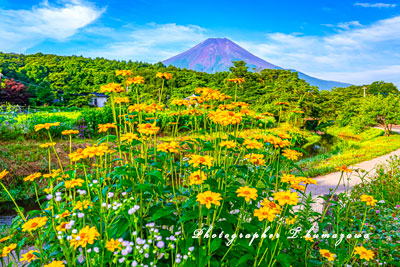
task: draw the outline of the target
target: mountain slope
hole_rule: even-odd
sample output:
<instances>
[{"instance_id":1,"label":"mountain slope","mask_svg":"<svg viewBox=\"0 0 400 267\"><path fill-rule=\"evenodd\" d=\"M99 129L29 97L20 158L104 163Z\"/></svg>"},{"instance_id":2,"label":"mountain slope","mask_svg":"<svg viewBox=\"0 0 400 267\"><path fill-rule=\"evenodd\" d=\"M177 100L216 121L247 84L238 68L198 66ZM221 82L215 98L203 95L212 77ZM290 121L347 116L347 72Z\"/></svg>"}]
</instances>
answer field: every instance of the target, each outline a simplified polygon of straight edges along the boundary
<instances>
[{"instance_id":1,"label":"mountain slope","mask_svg":"<svg viewBox=\"0 0 400 267\"><path fill-rule=\"evenodd\" d=\"M190 49L184 52L163 61L162 63L167 66L172 65L179 68L185 68L203 72L212 73L224 71L229 71L229 67L233 66L232 61L242 60L246 63L250 70L254 68L258 70L265 69L283 69L280 67L272 64L252 54L227 38L209 38ZM323 90L328 90L334 87L346 87L350 85L345 83L323 80L312 77L300 72L293 70L299 73L299 78L304 79L312 85L317 86Z\"/></svg>"}]
</instances>

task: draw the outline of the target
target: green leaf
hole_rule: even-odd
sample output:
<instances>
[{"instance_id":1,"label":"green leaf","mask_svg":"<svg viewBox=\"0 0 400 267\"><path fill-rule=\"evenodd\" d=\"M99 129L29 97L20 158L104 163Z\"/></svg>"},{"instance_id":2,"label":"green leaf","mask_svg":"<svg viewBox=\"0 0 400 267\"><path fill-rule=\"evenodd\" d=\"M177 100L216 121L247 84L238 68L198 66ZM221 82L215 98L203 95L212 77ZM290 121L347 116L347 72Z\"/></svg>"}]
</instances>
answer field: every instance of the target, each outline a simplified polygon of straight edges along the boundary
<instances>
[{"instance_id":1,"label":"green leaf","mask_svg":"<svg viewBox=\"0 0 400 267\"><path fill-rule=\"evenodd\" d=\"M280 254L276 256L275 257L275 258L281 265L285 267L289 267L291 264L293 257L287 254L283 253Z\"/></svg>"},{"instance_id":2,"label":"green leaf","mask_svg":"<svg viewBox=\"0 0 400 267\"><path fill-rule=\"evenodd\" d=\"M217 238L213 240L210 246L210 250L212 254L214 252L221 246L222 240L222 238Z\"/></svg>"},{"instance_id":3,"label":"green leaf","mask_svg":"<svg viewBox=\"0 0 400 267\"><path fill-rule=\"evenodd\" d=\"M164 181L162 173L158 170L153 170L149 172L148 171L147 175L152 176L158 179L157 180L157 181L162 182Z\"/></svg>"},{"instance_id":4,"label":"green leaf","mask_svg":"<svg viewBox=\"0 0 400 267\"><path fill-rule=\"evenodd\" d=\"M247 265L241 265L245 263L246 263L250 260L254 258L253 255L250 254L246 254L242 256L237 263L236 266L249 266Z\"/></svg>"},{"instance_id":5,"label":"green leaf","mask_svg":"<svg viewBox=\"0 0 400 267\"><path fill-rule=\"evenodd\" d=\"M176 210L172 207L168 207L162 208L160 206L159 210L156 211L153 215L151 219L153 221L166 216L174 212Z\"/></svg>"}]
</instances>

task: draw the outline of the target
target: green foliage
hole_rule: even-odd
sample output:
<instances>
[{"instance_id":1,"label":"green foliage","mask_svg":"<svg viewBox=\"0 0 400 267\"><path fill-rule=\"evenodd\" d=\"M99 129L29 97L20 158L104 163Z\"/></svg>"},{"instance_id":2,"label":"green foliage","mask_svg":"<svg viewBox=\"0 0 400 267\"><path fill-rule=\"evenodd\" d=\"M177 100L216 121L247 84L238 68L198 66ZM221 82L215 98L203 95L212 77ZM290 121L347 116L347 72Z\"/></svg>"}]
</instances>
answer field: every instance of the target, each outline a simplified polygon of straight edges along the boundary
<instances>
[{"instance_id":1,"label":"green foliage","mask_svg":"<svg viewBox=\"0 0 400 267\"><path fill-rule=\"evenodd\" d=\"M373 96L369 96L363 99L362 103L359 110L359 116L354 119L359 123L354 124L360 128L377 125L383 127L385 131L385 135L390 135L391 125L400 122L400 97L396 95L390 94L387 96L379 95Z\"/></svg>"}]
</instances>

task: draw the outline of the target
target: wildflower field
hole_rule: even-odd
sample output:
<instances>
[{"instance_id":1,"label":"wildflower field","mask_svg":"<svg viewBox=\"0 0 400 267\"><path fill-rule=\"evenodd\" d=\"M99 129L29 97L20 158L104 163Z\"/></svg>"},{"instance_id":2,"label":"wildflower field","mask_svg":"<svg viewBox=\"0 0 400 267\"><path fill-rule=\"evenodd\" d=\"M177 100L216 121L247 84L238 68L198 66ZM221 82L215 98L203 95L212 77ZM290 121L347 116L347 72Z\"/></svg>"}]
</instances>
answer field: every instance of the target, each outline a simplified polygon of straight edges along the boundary
<instances>
[{"instance_id":1,"label":"wildflower field","mask_svg":"<svg viewBox=\"0 0 400 267\"><path fill-rule=\"evenodd\" d=\"M74 149L74 136L80 134L78 129L64 129L61 133L64 139L55 138L54 134L63 122L41 123L34 125L34 131L47 139L41 145L49 159L46 171L33 173L23 179L35 193L40 210L26 212L15 203L18 215L7 232L0 235L1 266L43 266L47 267L76 266L334 266L399 266L400 256L399 200L391 184L398 184L399 172L382 169L380 175L388 175L387 186L378 190L380 183L376 181L365 181L365 185L350 193L325 196L326 205L321 213L313 209L313 196L306 193L308 185L317 183L315 179L290 173L303 153L299 147L301 136L296 115L302 111L294 112L290 120L271 128L271 113L259 114L251 110L251 106L234 96L230 96L212 88L195 88L196 98L172 100L168 109L162 104L163 86L159 92L159 97L150 103L140 103L140 87L144 80L128 71L120 71L116 74L125 77L123 84L113 83L103 85L99 91L109 94L113 122L96 125L98 137L95 143L82 148ZM64 148L69 158L61 158L55 147L58 140L67 144ZM9 195L5 183L9 172L5 169L0 171L0 187ZM343 181L353 171L344 166L340 166ZM133 85L134 98L126 94L125 84ZM182 117L189 118L190 126L182 125ZM157 78L169 80L168 74L160 73ZM169 118L164 123L161 136L161 118ZM238 86L243 80L231 80ZM30 249L20 255L20 251L26 248Z\"/></svg>"}]
</instances>

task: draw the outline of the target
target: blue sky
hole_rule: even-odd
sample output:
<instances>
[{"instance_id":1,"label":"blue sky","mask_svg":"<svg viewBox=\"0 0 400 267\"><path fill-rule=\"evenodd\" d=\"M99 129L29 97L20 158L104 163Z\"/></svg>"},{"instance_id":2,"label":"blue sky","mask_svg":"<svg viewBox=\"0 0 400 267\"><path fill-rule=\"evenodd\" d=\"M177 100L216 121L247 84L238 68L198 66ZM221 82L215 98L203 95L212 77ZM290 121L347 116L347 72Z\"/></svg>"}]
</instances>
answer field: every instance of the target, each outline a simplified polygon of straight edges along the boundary
<instances>
[{"instance_id":1,"label":"blue sky","mask_svg":"<svg viewBox=\"0 0 400 267\"><path fill-rule=\"evenodd\" d=\"M400 1L350 1L305 0L257 1L188 1L138 0L134 1L72 0L0 0L0 51L23 53L52 53L60 55L81 55L114 59L152 62L158 62L185 50L209 37L224 37L229 38L254 54L276 65L286 68L295 69L316 77L358 84L369 83L376 80L388 81L400 86Z\"/></svg>"}]
</instances>

